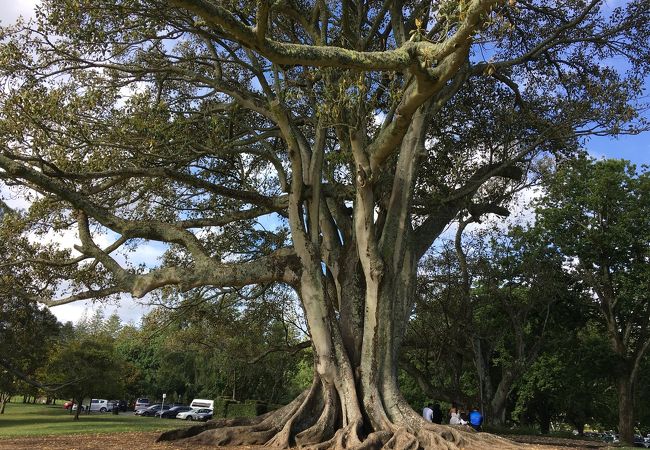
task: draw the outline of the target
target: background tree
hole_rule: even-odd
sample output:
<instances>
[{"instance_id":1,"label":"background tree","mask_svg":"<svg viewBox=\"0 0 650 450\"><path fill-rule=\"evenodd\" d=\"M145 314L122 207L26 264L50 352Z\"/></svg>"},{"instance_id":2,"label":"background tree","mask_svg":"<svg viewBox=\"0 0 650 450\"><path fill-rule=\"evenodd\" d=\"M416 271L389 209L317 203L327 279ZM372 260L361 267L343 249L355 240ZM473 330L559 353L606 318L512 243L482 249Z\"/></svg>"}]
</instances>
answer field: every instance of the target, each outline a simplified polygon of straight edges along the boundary
<instances>
[{"instance_id":1,"label":"background tree","mask_svg":"<svg viewBox=\"0 0 650 450\"><path fill-rule=\"evenodd\" d=\"M635 406L635 417L637 420L638 428L642 435L646 436L650 431L650 409L649 405L650 397L650 383L648 382L650 378L650 358L646 356L642 362L642 366L639 372L639 379L637 385L637 394Z\"/></svg>"},{"instance_id":2,"label":"background tree","mask_svg":"<svg viewBox=\"0 0 650 450\"><path fill-rule=\"evenodd\" d=\"M418 291L412 318L409 322L400 365L408 375L406 379L412 379L420 390L414 394L404 389L405 382L400 383L411 405L423 405L434 400L457 404L465 408L479 401L478 389L474 383L468 383L468 372L473 372L471 347L468 338L468 312L469 306L462 291L457 257L452 243L447 241L438 252L433 251L422 261L418 283Z\"/></svg>"},{"instance_id":3,"label":"background tree","mask_svg":"<svg viewBox=\"0 0 650 450\"><path fill-rule=\"evenodd\" d=\"M58 383L62 386L58 391L61 395L72 399L76 405L82 405L86 397L100 398L117 397L122 392L121 381L122 371L121 362L116 356L112 340L100 334L90 334L79 331L60 340L50 354L47 366L45 370L45 376L51 383ZM82 407L78 407L74 415L74 420L78 420Z\"/></svg>"},{"instance_id":4,"label":"background tree","mask_svg":"<svg viewBox=\"0 0 650 450\"><path fill-rule=\"evenodd\" d=\"M157 356L158 340L151 338L152 329L144 319L141 328L127 325L121 329L115 340L115 352L124 363L124 371L121 378L124 385L124 397L130 399L146 396L155 397L159 392L156 383L156 376L159 365Z\"/></svg>"},{"instance_id":5,"label":"background tree","mask_svg":"<svg viewBox=\"0 0 650 450\"><path fill-rule=\"evenodd\" d=\"M29 300L16 296L14 289L13 278L7 275L0 275L1 279L0 284L0 414L4 413L6 404L12 396L27 389L27 385L21 382L23 379L36 380L38 370L44 366L49 350L53 344L59 332L59 326L53 314L47 309L39 306L35 301Z\"/></svg>"},{"instance_id":6,"label":"background tree","mask_svg":"<svg viewBox=\"0 0 650 450\"><path fill-rule=\"evenodd\" d=\"M472 233L462 243L461 235L468 222L461 222L455 241L442 248L437 260L432 259L422 272L422 297L416 306L407 343L414 346L406 355L421 361L422 371L416 371L411 363L406 365L407 371L416 377L429 396L458 404L465 408L480 406L489 424L500 425L506 421L508 402L518 380L534 362L542 350L547 331L576 299L571 293L571 280L562 273L560 256L547 247L538 234L518 227L505 231L485 229ZM449 386L447 391L439 388Z\"/></svg>"},{"instance_id":7,"label":"background tree","mask_svg":"<svg viewBox=\"0 0 650 450\"><path fill-rule=\"evenodd\" d=\"M558 303L571 304L577 300L571 292L571 280L563 274L559 255L547 247L539 235L519 227L513 227L505 235L493 234L487 246L487 253L477 254L476 271L470 276L463 273L463 279L471 280L474 287L468 297L471 315L468 333L478 380L482 406L491 420L496 424L503 424L506 419L507 402L517 381L536 360L542 350L548 327L556 318ZM465 252L457 241L456 251ZM461 268L467 268L467 262L461 264ZM463 261L463 253L458 257Z\"/></svg>"},{"instance_id":8,"label":"background tree","mask_svg":"<svg viewBox=\"0 0 650 450\"><path fill-rule=\"evenodd\" d=\"M560 309L555 316L558 320L549 327L543 350L538 359L528 369L518 384L516 391L516 405L512 413L514 419L523 424L530 425L539 423L541 433L549 433L552 422L570 424L581 436L587 423L594 429L605 427L610 429L616 426L616 415L610 412L616 409L612 401L611 390L613 372L611 362L612 356L607 342L588 321L588 314L575 314L581 305L574 303L557 305Z\"/></svg>"},{"instance_id":9,"label":"background tree","mask_svg":"<svg viewBox=\"0 0 650 450\"><path fill-rule=\"evenodd\" d=\"M619 432L624 442L633 443L634 431L634 388L642 361L650 346L650 306L648 286L650 286L650 254L650 176L646 170L637 171L634 165L622 160L609 160L595 161L584 158L561 165L549 183L548 195L539 203L539 225L546 233L546 237L566 257L566 263L581 280L583 289L592 298L592 306L598 310L597 317L609 336L611 351L617 356L612 362L616 372L619 416Z\"/></svg>"},{"instance_id":10,"label":"background tree","mask_svg":"<svg viewBox=\"0 0 650 450\"><path fill-rule=\"evenodd\" d=\"M187 379L194 396L229 397L235 400L255 399L273 403L287 403L304 389L292 390L292 381L296 373L298 360L304 357L302 350L309 347L310 343L304 340L304 329L300 331L301 321L296 310L296 299L285 289L262 289L227 292L210 290L198 291L175 302L167 302L166 307L150 317L150 324L161 328L164 344L160 350L170 361L175 359L182 365L187 358L187 349L192 348L191 354L197 356L191 361L186 361L193 367L185 372L192 375L192 380ZM170 367L171 374L180 372L173 363ZM161 360L161 370L167 365Z\"/></svg>"},{"instance_id":11,"label":"background tree","mask_svg":"<svg viewBox=\"0 0 650 450\"><path fill-rule=\"evenodd\" d=\"M446 227L463 210L473 215L499 211L498 199L542 152L570 154L584 134L638 131L637 100L648 65L649 8L646 0L630 1L610 14L602 1L557 3L489 0L414 2L362 0L332 4L318 0L301 2L178 0L81 0L42 1L35 20L1 30L0 71L5 88L0 95L0 179L19 188L32 203L24 226L13 230L14 235L76 230L79 244L74 249L39 248L13 262L29 270L50 266L39 299L51 305L128 293L138 298L164 286L185 291L206 287L237 287L274 282L292 287L302 302L313 348L315 368L313 386L276 414L250 421L251 428L209 430L193 438L197 442L353 447L358 446L501 447L489 438L427 424L405 401L398 388L397 359L414 300L418 262ZM169 244L170 256L155 267L130 266L119 253L151 240ZM624 61L632 69L622 73L602 61Z\"/></svg>"},{"instance_id":12,"label":"background tree","mask_svg":"<svg viewBox=\"0 0 650 450\"><path fill-rule=\"evenodd\" d=\"M310 347L309 341L304 341L304 326L295 310L298 306L295 297L288 296L286 290L265 288L253 292L204 289L180 296L172 295L160 299L160 304L144 317L141 328L122 327L116 338L116 351L126 361L125 388L130 398L146 395L159 399L164 392L171 401L188 402L194 397L208 398L226 397L235 400L256 400L276 404L286 404L308 386L296 381L300 361L308 357L303 350Z\"/></svg>"}]
</instances>

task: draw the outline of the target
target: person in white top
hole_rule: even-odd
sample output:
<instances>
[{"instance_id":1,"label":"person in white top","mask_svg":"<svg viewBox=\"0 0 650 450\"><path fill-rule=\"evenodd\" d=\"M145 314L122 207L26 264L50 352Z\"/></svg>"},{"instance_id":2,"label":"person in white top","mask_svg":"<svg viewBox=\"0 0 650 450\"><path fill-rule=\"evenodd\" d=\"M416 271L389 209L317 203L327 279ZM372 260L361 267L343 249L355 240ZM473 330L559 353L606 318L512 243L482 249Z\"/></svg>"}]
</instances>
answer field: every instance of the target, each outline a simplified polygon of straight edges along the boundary
<instances>
[{"instance_id":1,"label":"person in white top","mask_svg":"<svg viewBox=\"0 0 650 450\"><path fill-rule=\"evenodd\" d=\"M429 422L432 422L433 414L432 406L433 405L429 404L423 409L422 415L425 420Z\"/></svg>"},{"instance_id":2,"label":"person in white top","mask_svg":"<svg viewBox=\"0 0 650 450\"><path fill-rule=\"evenodd\" d=\"M457 412L452 412L451 415L449 422L450 425L466 425L467 423L466 421L461 418L460 419L460 414Z\"/></svg>"},{"instance_id":3,"label":"person in white top","mask_svg":"<svg viewBox=\"0 0 650 450\"><path fill-rule=\"evenodd\" d=\"M460 414L458 410L454 405L450 410L450 417L449 424L452 425L465 425L468 423L460 417Z\"/></svg>"}]
</instances>

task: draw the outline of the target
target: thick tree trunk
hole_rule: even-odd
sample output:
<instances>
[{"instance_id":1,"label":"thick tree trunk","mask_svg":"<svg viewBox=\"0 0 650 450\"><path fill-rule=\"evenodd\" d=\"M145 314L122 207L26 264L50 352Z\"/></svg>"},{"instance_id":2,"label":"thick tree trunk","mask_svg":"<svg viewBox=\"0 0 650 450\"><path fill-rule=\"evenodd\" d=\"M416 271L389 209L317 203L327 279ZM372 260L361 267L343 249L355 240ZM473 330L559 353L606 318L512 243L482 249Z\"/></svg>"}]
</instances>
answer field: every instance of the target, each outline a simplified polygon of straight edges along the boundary
<instances>
[{"instance_id":1,"label":"thick tree trunk","mask_svg":"<svg viewBox=\"0 0 650 450\"><path fill-rule=\"evenodd\" d=\"M514 381L516 377L516 373L511 369L504 369L503 372L502 377L490 401L490 413L487 417L487 422L497 425L503 425L506 420L506 403Z\"/></svg>"},{"instance_id":2,"label":"thick tree trunk","mask_svg":"<svg viewBox=\"0 0 650 450\"><path fill-rule=\"evenodd\" d=\"M4 394L0 394L0 414L4 414L5 412L5 407L11 397L11 395L3 393Z\"/></svg>"},{"instance_id":3,"label":"thick tree trunk","mask_svg":"<svg viewBox=\"0 0 650 450\"><path fill-rule=\"evenodd\" d=\"M83 406L82 404L83 398L82 396L75 401L73 397L73 402L76 403L77 407L73 420L79 420L79 418L80 412Z\"/></svg>"},{"instance_id":4,"label":"thick tree trunk","mask_svg":"<svg viewBox=\"0 0 650 450\"><path fill-rule=\"evenodd\" d=\"M617 383L618 396L619 434L621 442L632 444L634 440L634 419L633 396L633 383L630 381L629 374L623 374L618 378Z\"/></svg>"},{"instance_id":5,"label":"thick tree trunk","mask_svg":"<svg viewBox=\"0 0 650 450\"><path fill-rule=\"evenodd\" d=\"M375 287L376 297L372 297L372 288L366 292L366 304L375 304L377 309L365 308L363 346L359 365L350 364L354 357L349 355L334 315L324 309L318 313L317 303L310 303L308 296L317 294L303 288L302 295L308 298L304 301L315 351L314 381L311 387L293 402L281 409L256 418L216 420L205 425L162 433L159 440L183 439L188 443L206 445L264 445L277 448L344 449L454 449L513 449L519 447L505 440L483 433L477 433L467 428L445 426L428 423L403 400L397 381L397 361L402 325L391 323L405 320L404 304L396 296L411 288L396 276L397 281L384 280Z\"/></svg>"},{"instance_id":6,"label":"thick tree trunk","mask_svg":"<svg viewBox=\"0 0 650 450\"><path fill-rule=\"evenodd\" d=\"M551 420L551 416L546 412L549 410L544 410L539 417L540 429L541 434L545 434L543 435L549 434L550 430Z\"/></svg>"}]
</instances>

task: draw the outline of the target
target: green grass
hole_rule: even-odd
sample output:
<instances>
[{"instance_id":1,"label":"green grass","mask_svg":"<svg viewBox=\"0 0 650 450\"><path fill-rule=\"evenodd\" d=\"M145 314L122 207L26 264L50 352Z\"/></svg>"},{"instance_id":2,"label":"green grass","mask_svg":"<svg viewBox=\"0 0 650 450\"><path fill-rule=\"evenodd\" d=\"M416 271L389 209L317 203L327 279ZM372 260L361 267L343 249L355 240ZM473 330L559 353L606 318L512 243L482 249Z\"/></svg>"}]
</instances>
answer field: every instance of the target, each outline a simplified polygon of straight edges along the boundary
<instances>
[{"instance_id":1,"label":"green grass","mask_svg":"<svg viewBox=\"0 0 650 450\"><path fill-rule=\"evenodd\" d=\"M142 431L160 431L187 426L188 422L184 421L135 416L131 412L114 415L110 413L93 413L87 414L81 413L78 421L73 420L74 415L63 409L62 405L46 405L15 403L8 403L4 414L0 415L0 439L4 437L18 437L23 436L107 433Z\"/></svg>"}]
</instances>

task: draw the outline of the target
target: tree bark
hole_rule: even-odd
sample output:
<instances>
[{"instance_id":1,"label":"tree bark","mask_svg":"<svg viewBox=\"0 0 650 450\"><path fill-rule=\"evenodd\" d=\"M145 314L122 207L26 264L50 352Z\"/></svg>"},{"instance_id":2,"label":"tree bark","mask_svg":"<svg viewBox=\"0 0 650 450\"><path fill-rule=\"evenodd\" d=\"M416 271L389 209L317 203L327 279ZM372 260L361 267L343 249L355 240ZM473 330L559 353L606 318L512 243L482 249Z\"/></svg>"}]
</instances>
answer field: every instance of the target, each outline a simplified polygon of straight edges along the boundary
<instances>
[{"instance_id":1,"label":"tree bark","mask_svg":"<svg viewBox=\"0 0 650 450\"><path fill-rule=\"evenodd\" d=\"M76 403L77 407L73 420L77 421L79 418L80 412L83 406L83 404L82 406L83 396L81 396L75 401L74 396L73 398L73 402Z\"/></svg>"},{"instance_id":2,"label":"tree bark","mask_svg":"<svg viewBox=\"0 0 650 450\"><path fill-rule=\"evenodd\" d=\"M0 393L0 414L4 414L5 410L6 402L7 404L11 397L11 395L7 393L6 393Z\"/></svg>"},{"instance_id":3,"label":"tree bark","mask_svg":"<svg viewBox=\"0 0 650 450\"><path fill-rule=\"evenodd\" d=\"M633 384L630 379L629 374L622 374L617 381L618 400L619 430L620 441L629 444L633 444L634 438L634 425Z\"/></svg>"},{"instance_id":4,"label":"tree bark","mask_svg":"<svg viewBox=\"0 0 650 450\"><path fill-rule=\"evenodd\" d=\"M551 421L550 419L550 415L544 413L543 412L539 419L540 423L540 430L541 434L547 435L550 431L550 425Z\"/></svg>"}]
</instances>

